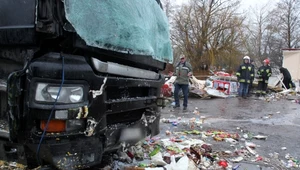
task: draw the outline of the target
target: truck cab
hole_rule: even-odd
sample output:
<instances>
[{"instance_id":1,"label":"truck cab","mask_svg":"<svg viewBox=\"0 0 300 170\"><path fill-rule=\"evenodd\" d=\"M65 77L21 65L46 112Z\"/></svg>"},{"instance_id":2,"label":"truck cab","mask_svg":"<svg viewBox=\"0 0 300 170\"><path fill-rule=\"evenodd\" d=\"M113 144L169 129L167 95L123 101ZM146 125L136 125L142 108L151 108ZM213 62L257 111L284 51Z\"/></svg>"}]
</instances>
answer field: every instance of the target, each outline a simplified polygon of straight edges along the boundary
<instances>
[{"instance_id":1,"label":"truck cab","mask_svg":"<svg viewBox=\"0 0 300 170\"><path fill-rule=\"evenodd\" d=\"M27 165L31 168L41 165L50 165L55 168L62 169L80 169L93 166L101 163L103 153L112 151L119 148L122 143L134 143L148 136L158 135L160 114L159 109L162 105L162 99L160 90L165 78L159 73L165 69L166 63L172 62L172 53L167 19L163 11L159 0L140 0L124 1L114 0L106 1L90 0L84 1L62 0L1 0L0 5L0 124L0 160L13 161Z\"/></svg>"}]
</instances>

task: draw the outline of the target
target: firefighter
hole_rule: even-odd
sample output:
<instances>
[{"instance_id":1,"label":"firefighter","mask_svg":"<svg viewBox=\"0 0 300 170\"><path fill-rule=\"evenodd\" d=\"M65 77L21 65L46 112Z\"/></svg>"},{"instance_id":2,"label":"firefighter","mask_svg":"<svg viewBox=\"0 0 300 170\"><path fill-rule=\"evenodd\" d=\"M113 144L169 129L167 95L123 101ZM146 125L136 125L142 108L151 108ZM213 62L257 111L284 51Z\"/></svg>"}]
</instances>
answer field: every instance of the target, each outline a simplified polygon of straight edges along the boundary
<instances>
[{"instance_id":1,"label":"firefighter","mask_svg":"<svg viewBox=\"0 0 300 170\"><path fill-rule=\"evenodd\" d=\"M252 75L248 90L248 97L252 96L251 95L251 93L253 89L253 84L255 72L254 60L252 58L250 61L250 64L252 68L253 72L253 77Z\"/></svg>"},{"instance_id":2,"label":"firefighter","mask_svg":"<svg viewBox=\"0 0 300 170\"><path fill-rule=\"evenodd\" d=\"M262 95L266 95L268 83L269 78L272 74L272 72L271 68L269 64L270 64L270 61L267 59L266 58L263 62L263 66L260 67L257 72L258 78L258 89L256 93L257 97L261 96Z\"/></svg>"},{"instance_id":3,"label":"firefighter","mask_svg":"<svg viewBox=\"0 0 300 170\"><path fill-rule=\"evenodd\" d=\"M239 97L247 98L248 94L248 91L249 85L251 82L251 80L254 76L254 70L251 65L250 62L250 58L249 56L245 56L243 59L243 64L240 65L236 73L237 79L238 77L239 87L239 93L238 91Z\"/></svg>"},{"instance_id":4,"label":"firefighter","mask_svg":"<svg viewBox=\"0 0 300 170\"><path fill-rule=\"evenodd\" d=\"M283 83L287 89L289 89L295 87L294 82L293 84L292 79L290 73L286 68L282 67L278 70L280 70L280 73L282 73L284 78L283 81Z\"/></svg>"}]
</instances>

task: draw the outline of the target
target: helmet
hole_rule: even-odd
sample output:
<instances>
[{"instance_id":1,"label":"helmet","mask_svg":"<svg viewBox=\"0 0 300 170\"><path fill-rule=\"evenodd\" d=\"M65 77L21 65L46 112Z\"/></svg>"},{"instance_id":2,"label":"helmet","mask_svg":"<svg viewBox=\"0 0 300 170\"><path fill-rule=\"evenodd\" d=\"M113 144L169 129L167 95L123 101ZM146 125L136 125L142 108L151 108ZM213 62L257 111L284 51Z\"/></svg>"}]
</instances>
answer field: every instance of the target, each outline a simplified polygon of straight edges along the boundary
<instances>
[{"instance_id":1,"label":"helmet","mask_svg":"<svg viewBox=\"0 0 300 170\"><path fill-rule=\"evenodd\" d=\"M249 60L250 62L250 57L248 56L246 56L242 59L245 60Z\"/></svg>"},{"instance_id":2,"label":"helmet","mask_svg":"<svg viewBox=\"0 0 300 170\"><path fill-rule=\"evenodd\" d=\"M271 63L270 62L269 59L265 59L263 62L267 64Z\"/></svg>"}]
</instances>

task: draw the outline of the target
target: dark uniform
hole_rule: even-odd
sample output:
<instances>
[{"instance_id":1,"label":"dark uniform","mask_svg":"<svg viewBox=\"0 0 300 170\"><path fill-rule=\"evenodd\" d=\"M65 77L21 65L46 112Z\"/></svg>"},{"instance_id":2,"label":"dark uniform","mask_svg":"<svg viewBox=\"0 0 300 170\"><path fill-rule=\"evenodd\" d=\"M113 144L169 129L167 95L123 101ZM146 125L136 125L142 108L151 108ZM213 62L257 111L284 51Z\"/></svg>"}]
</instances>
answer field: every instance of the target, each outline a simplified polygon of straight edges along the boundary
<instances>
[{"instance_id":1,"label":"dark uniform","mask_svg":"<svg viewBox=\"0 0 300 170\"><path fill-rule=\"evenodd\" d=\"M241 65L240 65L237 71L236 75L240 84L239 91L239 96L242 97L246 97L248 95L248 91L249 85L251 82L251 80L254 76L254 70L251 65L250 63L245 63Z\"/></svg>"},{"instance_id":2,"label":"dark uniform","mask_svg":"<svg viewBox=\"0 0 300 170\"><path fill-rule=\"evenodd\" d=\"M284 77L283 82L286 88L289 89L295 86L291 79L292 79L289 71L285 68L281 67L280 69L280 73L282 73Z\"/></svg>"},{"instance_id":3,"label":"dark uniform","mask_svg":"<svg viewBox=\"0 0 300 170\"><path fill-rule=\"evenodd\" d=\"M253 76L251 78L248 90L248 96L250 96L250 92L251 92L253 88L253 84L255 72L255 66L252 64L253 60L251 60L250 63L251 66L253 71Z\"/></svg>"},{"instance_id":4,"label":"dark uniform","mask_svg":"<svg viewBox=\"0 0 300 170\"><path fill-rule=\"evenodd\" d=\"M258 85L257 96L264 95L266 94L268 83L269 78L272 74L272 71L270 66L268 65L264 66L262 66L258 69L257 73L258 77Z\"/></svg>"}]
</instances>

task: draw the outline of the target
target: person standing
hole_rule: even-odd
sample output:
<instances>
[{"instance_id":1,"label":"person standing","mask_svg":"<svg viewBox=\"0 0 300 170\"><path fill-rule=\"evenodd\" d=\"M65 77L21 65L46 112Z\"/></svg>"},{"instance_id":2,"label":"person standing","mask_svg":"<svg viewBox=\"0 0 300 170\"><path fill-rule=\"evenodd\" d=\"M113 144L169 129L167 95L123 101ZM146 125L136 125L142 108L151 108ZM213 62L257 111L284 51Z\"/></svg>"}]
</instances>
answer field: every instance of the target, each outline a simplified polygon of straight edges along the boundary
<instances>
[{"instance_id":1,"label":"person standing","mask_svg":"<svg viewBox=\"0 0 300 170\"><path fill-rule=\"evenodd\" d=\"M174 86L175 86L174 94L175 104L174 108L179 108L180 106L179 97L179 93L180 89L182 90L184 98L183 103L183 110L187 110L188 102L189 81L189 77L192 76L192 68L191 64L187 62L185 56L182 55L180 58L180 62L176 65L175 72L176 73L170 73L171 75L176 76L177 76Z\"/></svg>"},{"instance_id":2,"label":"person standing","mask_svg":"<svg viewBox=\"0 0 300 170\"><path fill-rule=\"evenodd\" d=\"M268 59L265 59L263 62L263 66L262 66L259 68L257 73L258 77L258 89L256 93L257 97L266 95L268 84L269 77L272 75L272 71L270 66L269 63L270 63Z\"/></svg>"},{"instance_id":3,"label":"person standing","mask_svg":"<svg viewBox=\"0 0 300 170\"><path fill-rule=\"evenodd\" d=\"M250 58L249 56L245 56L243 59L243 64L240 65L236 73L237 78L239 83L239 92L238 90L239 97L247 98L249 85L251 81L251 78L254 77L254 69L253 71L252 67L249 62L250 62Z\"/></svg>"},{"instance_id":4,"label":"person standing","mask_svg":"<svg viewBox=\"0 0 300 170\"><path fill-rule=\"evenodd\" d=\"M293 88L294 86L293 81L292 83L292 79L290 73L286 68L282 67L278 70L280 70L280 73L282 73L284 78L283 81L283 83L287 89Z\"/></svg>"},{"instance_id":5,"label":"person standing","mask_svg":"<svg viewBox=\"0 0 300 170\"><path fill-rule=\"evenodd\" d=\"M250 61L250 64L252 68L253 72L253 76L251 76L251 78L248 90L248 97L250 97L253 87L253 84L255 72L254 60L252 58Z\"/></svg>"}]
</instances>

